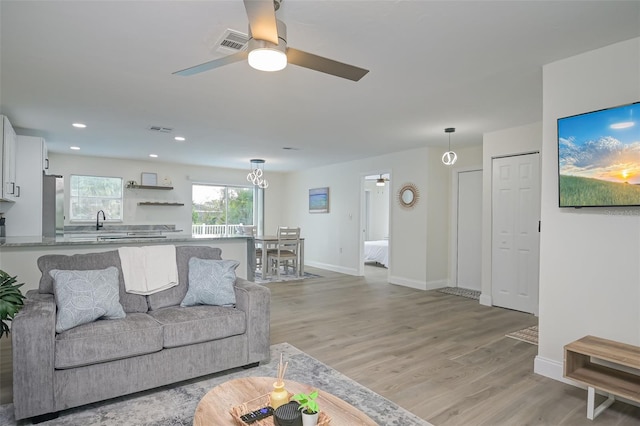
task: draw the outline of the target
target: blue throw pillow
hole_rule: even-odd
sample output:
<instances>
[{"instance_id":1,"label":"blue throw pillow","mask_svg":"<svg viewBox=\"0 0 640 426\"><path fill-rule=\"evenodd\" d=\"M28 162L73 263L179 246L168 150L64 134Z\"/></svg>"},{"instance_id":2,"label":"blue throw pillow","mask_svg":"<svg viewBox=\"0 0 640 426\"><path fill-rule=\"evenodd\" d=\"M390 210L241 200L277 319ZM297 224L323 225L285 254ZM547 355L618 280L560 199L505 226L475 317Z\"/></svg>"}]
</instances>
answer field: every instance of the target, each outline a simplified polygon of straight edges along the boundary
<instances>
[{"instance_id":1,"label":"blue throw pillow","mask_svg":"<svg viewBox=\"0 0 640 426\"><path fill-rule=\"evenodd\" d=\"M236 277L235 270L240 262L233 260L220 260L202 259L193 257L189 260L188 275L188 290L180 306L185 307L197 305L206 305L233 306L236 302L234 287Z\"/></svg>"},{"instance_id":2,"label":"blue throw pillow","mask_svg":"<svg viewBox=\"0 0 640 426\"><path fill-rule=\"evenodd\" d=\"M114 319L122 318L126 315L119 301L119 288L118 269L112 266L101 270L51 270L50 274L54 281L53 285L57 308L56 327L56 332L60 333L80 325L92 322L99 318Z\"/></svg>"}]
</instances>

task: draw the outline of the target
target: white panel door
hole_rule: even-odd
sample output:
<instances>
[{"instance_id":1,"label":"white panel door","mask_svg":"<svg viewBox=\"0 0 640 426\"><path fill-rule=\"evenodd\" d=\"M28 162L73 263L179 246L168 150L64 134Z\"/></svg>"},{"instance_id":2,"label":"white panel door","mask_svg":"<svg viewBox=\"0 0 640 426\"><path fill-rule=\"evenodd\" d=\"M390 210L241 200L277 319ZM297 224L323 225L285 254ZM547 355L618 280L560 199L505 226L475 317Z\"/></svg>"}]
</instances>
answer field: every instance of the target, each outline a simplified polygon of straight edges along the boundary
<instances>
[{"instance_id":1,"label":"white panel door","mask_svg":"<svg viewBox=\"0 0 640 426\"><path fill-rule=\"evenodd\" d=\"M482 170L472 170L458 173L457 251L457 287L481 291L481 250L482 206Z\"/></svg>"},{"instance_id":2,"label":"white panel door","mask_svg":"<svg viewBox=\"0 0 640 426\"><path fill-rule=\"evenodd\" d=\"M493 159L492 169L492 301L493 305L536 314L538 309L539 240L540 190L539 165L539 154L532 154Z\"/></svg>"}]
</instances>

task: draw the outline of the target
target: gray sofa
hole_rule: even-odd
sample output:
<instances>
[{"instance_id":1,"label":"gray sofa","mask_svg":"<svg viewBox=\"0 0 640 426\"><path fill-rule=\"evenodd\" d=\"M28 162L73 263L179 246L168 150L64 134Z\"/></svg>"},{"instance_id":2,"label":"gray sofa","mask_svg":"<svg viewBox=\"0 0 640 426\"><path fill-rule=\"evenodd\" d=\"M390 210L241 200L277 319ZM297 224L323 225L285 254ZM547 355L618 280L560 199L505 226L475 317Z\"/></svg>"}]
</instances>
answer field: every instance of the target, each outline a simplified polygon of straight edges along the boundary
<instances>
[{"instance_id":1,"label":"gray sofa","mask_svg":"<svg viewBox=\"0 0 640 426\"><path fill-rule=\"evenodd\" d=\"M269 359L270 292L268 288L237 278L235 284L236 306L230 307L201 305L189 307L179 307L188 289L188 266L190 258L221 259L221 249L202 246L178 246L176 250L179 281L178 286L147 296L126 293L118 251L72 255L44 255L37 260L42 274L38 290L28 292L25 305L12 322L13 364L13 397L16 420L39 416L224 370L258 363ZM126 314L125 319L99 320L59 333L55 333L56 307L50 270L83 270L102 269L117 266L119 274L119 298Z\"/></svg>"}]
</instances>

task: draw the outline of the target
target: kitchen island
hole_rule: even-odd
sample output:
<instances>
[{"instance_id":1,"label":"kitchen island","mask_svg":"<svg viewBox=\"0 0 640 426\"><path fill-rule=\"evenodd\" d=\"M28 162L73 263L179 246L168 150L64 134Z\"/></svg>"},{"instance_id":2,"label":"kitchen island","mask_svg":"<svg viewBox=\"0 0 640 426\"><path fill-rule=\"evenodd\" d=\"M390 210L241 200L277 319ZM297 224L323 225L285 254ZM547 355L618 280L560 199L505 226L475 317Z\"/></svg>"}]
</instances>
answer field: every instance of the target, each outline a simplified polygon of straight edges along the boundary
<instances>
[{"instance_id":1,"label":"kitchen island","mask_svg":"<svg viewBox=\"0 0 640 426\"><path fill-rule=\"evenodd\" d=\"M127 236L115 238L104 235L83 234L70 234L53 238L41 237L12 237L0 238L0 269L12 276L17 276L19 283L26 283L21 289L24 295L28 290L37 289L41 274L37 266L37 259L41 256L47 254L56 254L67 255L115 250L119 247L130 246L163 245L167 244L180 245L201 245L221 248L223 259L233 259L241 262L236 271L237 276L252 281L254 280L254 269L251 265L255 265L255 246L253 237L240 235L226 236L219 236L208 238L195 238L186 234L169 234L161 236Z\"/></svg>"}]
</instances>

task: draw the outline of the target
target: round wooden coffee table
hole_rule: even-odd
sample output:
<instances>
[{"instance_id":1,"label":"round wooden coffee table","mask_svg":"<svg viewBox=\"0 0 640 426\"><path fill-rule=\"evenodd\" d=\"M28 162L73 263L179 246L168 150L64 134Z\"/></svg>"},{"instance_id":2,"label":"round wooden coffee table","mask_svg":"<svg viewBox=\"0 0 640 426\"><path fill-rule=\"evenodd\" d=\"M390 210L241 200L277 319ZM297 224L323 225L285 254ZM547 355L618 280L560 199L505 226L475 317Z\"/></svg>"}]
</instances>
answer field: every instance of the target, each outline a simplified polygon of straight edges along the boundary
<instances>
[{"instance_id":1,"label":"round wooden coffee table","mask_svg":"<svg viewBox=\"0 0 640 426\"><path fill-rule=\"evenodd\" d=\"M245 402L270 392L276 379L268 377L248 377L228 381L215 387L204 396L197 406L193 422L194 426L210 426L235 425L234 420L230 413L231 408L240 405ZM319 389L319 396L317 400L321 410L331 417L333 425L378 425L365 414L332 394ZM314 388L308 385L285 379L285 388L290 392L295 394L303 392L310 393Z\"/></svg>"}]
</instances>

